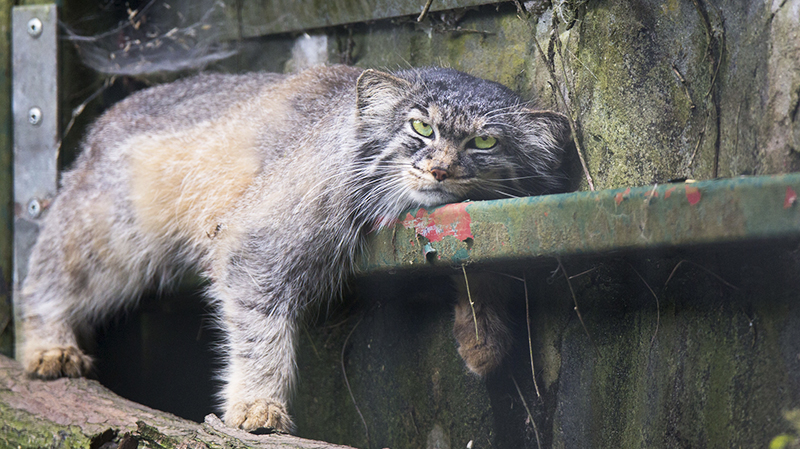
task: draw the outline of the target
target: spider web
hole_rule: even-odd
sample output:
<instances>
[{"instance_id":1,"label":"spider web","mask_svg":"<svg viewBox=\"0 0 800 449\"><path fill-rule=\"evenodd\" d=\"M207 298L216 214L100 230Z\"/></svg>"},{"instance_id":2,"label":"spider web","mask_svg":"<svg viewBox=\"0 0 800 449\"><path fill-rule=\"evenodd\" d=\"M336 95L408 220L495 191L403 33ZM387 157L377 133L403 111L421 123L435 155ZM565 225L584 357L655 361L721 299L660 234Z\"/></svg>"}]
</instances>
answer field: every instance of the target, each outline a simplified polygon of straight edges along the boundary
<instances>
[{"instance_id":1,"label":"spider web","mask_svg":"<svg viewBox=\"0 0 800 449\"><path fill-rule=\"evenodd\" d=\"M112 75L142 75L202 68L209 64L229 57L237 53L236 47L224 39L231 36L232 21L225 13L230 9L223 0L149 0L140 7L132 7L128 4L111 6L128 17L112 29L90 36L81 35L67 24L62 24L67 40L73 42L83 63L99 72Z\"/></svg>"}]
</instances>

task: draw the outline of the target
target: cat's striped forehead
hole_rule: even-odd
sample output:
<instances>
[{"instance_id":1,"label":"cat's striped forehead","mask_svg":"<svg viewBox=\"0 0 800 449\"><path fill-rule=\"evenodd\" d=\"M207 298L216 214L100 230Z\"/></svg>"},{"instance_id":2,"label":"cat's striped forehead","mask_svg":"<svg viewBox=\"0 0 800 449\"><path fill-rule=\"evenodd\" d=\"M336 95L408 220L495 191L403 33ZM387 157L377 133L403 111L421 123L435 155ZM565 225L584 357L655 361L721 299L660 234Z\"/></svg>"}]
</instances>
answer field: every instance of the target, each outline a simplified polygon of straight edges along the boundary
<instances>
[{"instance_id":1,"label":"cat's striped forehead","mask_svg":"<svg viewBox=\"0 0 800 449\"><path fill-rule=\"evenodd\" d=\"M478 110L465 111L460 108L445 104L441 104L436 102L431 102L424 105L420 104L415 106L422 114L425 117L426 121L435 127L441 135L448 137L459 137L472 134L481 130L487 122L485 114Z\"/></svg>"},{"instance_id":2,"label":"cat's striped forehead","mask_svg":"<svg viewBox=\"0 0 800 449\"><path fill-rule=\"evenodd\" d=\"M501 84L475 77L452 69L425 68L400 73L406 79L412 83L413 88L408 94L416 108L422 110L442 133L452 135L467 134L477 132L486 125L499 124L496 119L519 108L523 102L517 94Z\"/></svg>"},{"instance_id":3,"label":"cat's striped forehead","mask_svg":"<svg viewBox=\"0 0 800 449\"><path fill-rule=\"evenodd\" d=\"M520 103L521 99L518 94L501 84L472 76L468 74L451 69L439 68L424 68L399 73L401 76L412 83L416 95L434 101L453 106L472 107L483 110L489 110Z\"/></svg>"}]
</instances>

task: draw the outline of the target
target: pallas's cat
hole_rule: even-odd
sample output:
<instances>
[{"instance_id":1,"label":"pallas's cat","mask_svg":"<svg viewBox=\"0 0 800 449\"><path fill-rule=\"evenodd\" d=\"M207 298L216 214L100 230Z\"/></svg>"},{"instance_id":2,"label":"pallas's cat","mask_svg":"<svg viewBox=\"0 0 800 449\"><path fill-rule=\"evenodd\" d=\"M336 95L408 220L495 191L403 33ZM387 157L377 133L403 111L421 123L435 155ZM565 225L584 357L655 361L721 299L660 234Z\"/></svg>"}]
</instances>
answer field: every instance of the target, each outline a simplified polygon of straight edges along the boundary
<instances>
[{"instance_id":1,"label":"pallas's cat","mask_svg":"<svg viewBox=\"0 0 800 449\"><path fill-rule=\"evenodd\" d=\"M24 339L18 351L28 373L43 378L85 375L92 360L77 347L76 336L138 298L143 289L172 280L181 270L194 266L209 280L209 296L217 308L225 335L222 397L226 424L250 430L267 426L290 432L294 427L286 408L295 375L295 344L299 316L310 303L335 299L351 272L367 231L390 223L406 208L454 202L540 194L562 188L562 147L568 133L563 115L535 109L504 86L449 69L429 68L388 73L342 66L315 68L296 75L258 74L234 75L207 74L144 90L113 106L90 128L74 168L63 176L61 190L49 210L31 257L21 299ZM469 368L482 375L495 367L507 345L507 332L492 300L481 303L481 287L475 287L476 319L486 336L476 342L473 321L462 297L456 316L456 335Z\"/></svg>"}]
</instances>

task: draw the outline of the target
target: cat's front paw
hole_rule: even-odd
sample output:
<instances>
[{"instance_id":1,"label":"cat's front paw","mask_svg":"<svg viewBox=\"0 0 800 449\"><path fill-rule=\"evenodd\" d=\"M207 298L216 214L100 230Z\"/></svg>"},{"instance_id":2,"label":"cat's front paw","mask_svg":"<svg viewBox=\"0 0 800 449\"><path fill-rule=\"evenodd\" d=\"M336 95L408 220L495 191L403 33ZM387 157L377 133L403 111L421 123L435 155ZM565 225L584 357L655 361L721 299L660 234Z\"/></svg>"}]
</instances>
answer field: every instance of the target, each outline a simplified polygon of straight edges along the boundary
<instances>
[{"instance_id":1,"label":"cat's front paw","mask_svg":"<svg viewBox=\"0 0 800 449\"><path fill-rule=\"evenodd\" d=\"M238 402L231 405L228 409L224 416L225 424L231 427L240 428L246 431L251 432L261 428L272 428L279 432L290 433L294 431L294 424L286 409L285 405L277 401L268 399L258 399L252 402Z\"/></svg>"},{"instance_id":2,"label":"cat's front paw","mask_svg":"<svg viewBox=\"0 0 800 449\"><path fill-rule=\"evenodd\" d=\"M25 357L26 362L25 369L30 376L45 379L53 379L61 377L81 377L86 375L91 369L92 363L92 359L86 355L79 349L73 346L38 349L33 351Z\"/></svg>"}]
</instances>

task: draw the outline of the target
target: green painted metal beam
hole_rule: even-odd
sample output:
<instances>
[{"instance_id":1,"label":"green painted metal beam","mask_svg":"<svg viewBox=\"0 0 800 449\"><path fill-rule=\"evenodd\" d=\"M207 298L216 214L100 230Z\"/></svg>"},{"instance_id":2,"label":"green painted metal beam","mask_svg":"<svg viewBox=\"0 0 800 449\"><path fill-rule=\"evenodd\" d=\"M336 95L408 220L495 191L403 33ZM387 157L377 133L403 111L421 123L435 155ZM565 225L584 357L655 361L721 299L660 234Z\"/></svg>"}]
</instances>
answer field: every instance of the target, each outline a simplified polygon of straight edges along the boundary
<instances>
[{"instance_id":1,"label":"green painted metal beam","mask_svg":"<svg viewBox=\"0 0 800 449\"><path fill-rule=\"evenodd\" d=\"M594 192L583 192L502 200L451 204L428 210L416 209L403 214L393 228L385 228L369 238L368 254L360 262L361 272L370 272L479 263L492 263L544 257L601 254L619 250L635 250L768 239L800 237L800 208L796 192L800 192L800 174L762 177L747 177L690 183L669 184Z\"/></svg>"}]
</instances>

